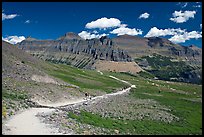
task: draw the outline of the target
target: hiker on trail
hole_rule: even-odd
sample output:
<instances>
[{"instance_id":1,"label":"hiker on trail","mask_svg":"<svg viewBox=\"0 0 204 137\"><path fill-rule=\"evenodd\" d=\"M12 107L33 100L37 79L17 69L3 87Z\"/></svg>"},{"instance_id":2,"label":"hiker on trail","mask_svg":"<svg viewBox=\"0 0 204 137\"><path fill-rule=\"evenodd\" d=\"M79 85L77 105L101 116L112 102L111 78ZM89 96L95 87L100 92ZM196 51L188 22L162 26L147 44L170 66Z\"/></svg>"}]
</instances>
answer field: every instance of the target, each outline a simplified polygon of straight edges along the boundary
<instances>
[{"instance_id":1,"label":"hiker on trail","mask_svg":"<svg viewBox=\"0 0 204 137\"><path fill-rule=\"evenodd\" d=\"M91 97L89 93L85 92L85 100L86 100L90 99L90 101L92 97Z\"/></svg>"},{"instance_id":2,"label":"hiker on trail","mask_svg":"<svg viewBox=\"0 0 204 137\"><path fill-rule=\"evenodd\" d=\"M85 91L85 97L89 96L88 95L87 91L86 93Z\"/></svg>"},{"instance_id":3,"label":"hiker on trail","mask_svg":"<svg viewBox=\"0 0 204 137\"><path fill-rule=\"evenodd\" d=\"M85 92L85 100L88 99L88 94L89 93Z\"/></svg>"}]
</instances>

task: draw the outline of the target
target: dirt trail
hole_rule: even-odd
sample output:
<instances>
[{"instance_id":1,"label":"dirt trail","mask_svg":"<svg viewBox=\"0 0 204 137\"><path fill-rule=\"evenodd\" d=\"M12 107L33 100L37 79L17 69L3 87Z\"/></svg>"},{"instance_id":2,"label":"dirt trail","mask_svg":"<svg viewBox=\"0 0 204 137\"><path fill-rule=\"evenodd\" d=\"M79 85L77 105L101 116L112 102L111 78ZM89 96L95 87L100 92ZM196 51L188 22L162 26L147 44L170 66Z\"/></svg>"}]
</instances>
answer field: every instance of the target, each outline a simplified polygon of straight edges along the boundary
<instances>
[{"instance_id":1,"label":"dirt trail","mask_svg":"<svg viewBox=\"0 0 204 137\"><path fill-rule=\"evenodd\" d=\"M36 101L37 103L43 106L52 107L56 108L61 106L75 104L85 101L85 99L83 98L77 98L79 99L67 100L62 100L59 102L52 103L48 103L43 101Z\"/></svg>"},{"instance_id":2,"label":"dirt trail","mask_svg":"<svg viewBox=\"0 0 204 137\"><path fill-rule=\"evenodd\" d=\"M40 121L35 115L42 112L46 113L50 113L55 110L54 109L44 108L31 108L29 109L24 111L14 116L9 120L8 121L5 125L8 129L6 133L4 134L9 135L52 135L59 134L61 133L57 133L57 129L49 127L49 126L45 124L40 122Z\"/></svg>"},{"instance_id":3,"label":"dirt trail","mask_svg":"<svg viewBox=\"0 0 204 137\"><path fill-rule=\"evenodd\" d=\"M41 120L36 117L36 115L39 113L50 113L56 109L44 108L31 108L29 109L24 111L16 115L9 119L5 125L8 130L6 130L4 134L17 135L50 135L63 134L58 132L58 129L51 127L39 121ZM128 82L117 78L112 76L108 76L120 81L128 84L132 87L127 88L117 92L94 97L90 100L84 100L83 98L77 99L79 100L61 102L53 104L40 104L42 105L50 107L58 108L61 107L65 107L69 105L76 105L84 103L92 103L101 99L106 98L110 96L113 96L123 94L129 92L129 91L131 88L135 88L135 85L132 85Z\"/></svg>"},{"instance_id":4,"label":"dirt trail","mask_svg":"<svg viewBox=\"0 0 204 137\"><path fill-rule=\"evenodd\" d=\"M110 77L117 80L127 84L131 85L133 85L128 82L123 80L122 80L110 75L109 77Z\"/></svg>"}]
</instances>

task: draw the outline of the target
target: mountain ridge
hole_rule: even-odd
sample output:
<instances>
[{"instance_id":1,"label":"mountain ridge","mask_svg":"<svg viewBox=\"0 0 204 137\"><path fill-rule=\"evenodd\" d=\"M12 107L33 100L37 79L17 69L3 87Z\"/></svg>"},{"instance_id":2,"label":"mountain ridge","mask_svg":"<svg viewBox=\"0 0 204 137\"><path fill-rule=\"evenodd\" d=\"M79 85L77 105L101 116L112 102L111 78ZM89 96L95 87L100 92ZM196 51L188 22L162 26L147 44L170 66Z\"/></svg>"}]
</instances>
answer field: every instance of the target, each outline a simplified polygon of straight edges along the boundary
<instances>
[{"instance_id":1,"label":"mountain ridge","mask_svg":"<svg viewBox=\"0 0 204 137\"><path fill-rule=\"evenodd\" d=\"M32 38L28 38L17 44L18 48L31 52L44 52L48 53L53 52L61 53L61 52L65 53L69 53L77 55L84 55L91 56L95 60L100 59L98 60L117 61L126 61L131 62L135 58L144 56L153 55L154 53L166 56L178 58L184 60L189 63L193 65L201 65L202 61L202 49L194 45L186 46L175 44L167 39L158 37L148 37L150 38L136 36L126 35L128 34L118 36L114 38L110 38L107 36L103 36L99 38L88 39L84 40L77 34L73 32L67 32L62 36L54 40L39 40Z\"/></svg>"}]
</instances>

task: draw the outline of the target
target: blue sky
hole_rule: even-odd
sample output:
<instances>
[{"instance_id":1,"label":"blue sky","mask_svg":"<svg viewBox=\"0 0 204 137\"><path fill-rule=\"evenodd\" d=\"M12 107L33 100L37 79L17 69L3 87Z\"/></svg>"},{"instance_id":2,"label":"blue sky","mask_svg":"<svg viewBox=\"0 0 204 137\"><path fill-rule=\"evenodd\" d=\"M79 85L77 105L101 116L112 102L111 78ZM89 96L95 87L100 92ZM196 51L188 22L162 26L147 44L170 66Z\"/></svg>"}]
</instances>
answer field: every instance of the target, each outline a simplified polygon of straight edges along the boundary
<instances>
[{"instance_id":1,"label":"blue sky","mask_svg":"<svg viewBox=\"0 0 204 137\"><path fill-rule=\"evenodd\" d=\"M202 47L202 26L201 28L202 20L202 3L192 2L116 2L2 2L2 39L10 41L19 41L28 36L31 36L38 39L56 39L68 32L74 32L85 38L99 37L103 35L107 35L110 37L115 37L118 35L128 34L143 37L148 37L155 36L167 38L173 42L185 45L195 44L199 47Z\"/></svg>"}]
</instances>

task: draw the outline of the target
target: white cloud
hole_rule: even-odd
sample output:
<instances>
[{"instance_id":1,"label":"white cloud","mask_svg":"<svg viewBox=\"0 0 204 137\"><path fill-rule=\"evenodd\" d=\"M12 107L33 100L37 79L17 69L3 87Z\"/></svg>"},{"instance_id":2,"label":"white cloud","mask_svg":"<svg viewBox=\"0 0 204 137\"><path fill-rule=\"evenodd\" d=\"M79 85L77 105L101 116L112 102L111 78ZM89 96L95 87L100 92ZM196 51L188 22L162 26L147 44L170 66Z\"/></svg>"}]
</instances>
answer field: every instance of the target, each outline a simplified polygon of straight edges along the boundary
<instances>
[{"instance_id":1,"label":"white cloud","mask_svg":"<svg viewBox=\"0 0 204 137\"><path fill-rule=\"evenodd\" d=\"M29 20L26 20L25 23L28 24L32 21Z\"/></svg>"},{"instance_id":2,"label":"white cloud","mask_svg":"<svg viewBox=\"0 0 204 137\"><path fill-rule=\"evenodd\" d=\"M183 30L179 28L177 29L169 29L171 28L165 29L159 29L155 27L151 28L149 32L144 36L147 37L152 37L167 36L172 36L169 40L175 43L182 43L186 41L187 40L193 39L197 39L202 37L202 32L193 31L189 32L186 32L185 28L184 30Z\"/></svg>"},{"instance_id":3,"label":"white cloud","mask_svg":"<svg viewBox=\"0 0 204 137\"><path fill-rule=\"evenodd\" d=\"M85 27L89 29L97 28L102 29L110 28L115 27L119 27L121 25L121 21L119 19L113 18L109 18L109 19L105 17L104 17L100 19L98 19L95 21L93 21L89 23L87 23Z\"/></svg>"},{"instance_id":4,"label":"white cloud","mask_svg":"<svg viewBox=\"0 0 204 137\"><path fill-rule=\"evenodd\" d=\"M141 14L139 17L139 19L144 18L145 19L149 18L149 15L151 14L145 13Z\"/></svg>"},{"instance_id":5,"label":"white cloud","mask_svg":"<svg viewBox=\"0 0 204 137\"><path fill-rule=\"evenodd\" d=\"M169 40L175 43L183 43L187 40L194 39L202 38L202 33L200 32L194 31L190 31L192 32L186 32L182 34L177 34L170 38Z\"/></svg>"},{"instance_id":6,"label":"white cloud","mask_svg":"<svg viewBox=\"0 0 204 137\"><path fill-rule=\"evenodd\" d=\"M20 16L16 14L5 15L7 14L3 13L2 14L2 21L8 19L12 19L16 17L16 16Z\"/></svg>"},{"instance_id":7,"label":"white cloud","mask_svg":"<svg viewBox=\"0 0 204 137\"><path fill-rule=\"evenodd\" d=\"M143 37L156 37L170 35L176 35L174 34L185 32L185 30L181 30L180 28L178 29L168 29L170 28L166 29L159 29L156 27L154 27L150 29L149 32Z\"/></svg>"},{"instance_id":8,"label":"white cloud","mask_svg":"<svg viewBox=\"0 0 204 137\"><path fill-rule=\"evenodd\" d=\"M180 11L176 11L172 14L173 16L173 18L170 18L170 20L175 22L178 23L183 23L187 21L188 20L190 19L188 18L194 18L194 16L196 13L196 11L183 11L185 12Z\"/></svg>"},{"instance_id":9,"label":"white cloud","mask_svg":"<svg viewBox=\"0 0 204 137\"><path fill-rule=\"evenodd\" d=\"M202 29L202 24L200 24L200 29Z\"/></svg>"},{"instance_id":10,"label":"white cloud","mask_svg":"<svg viewBox=\"0 0 204 137\"><path fill-rule=\"evenodd\" d=\"M143 31L139 29L136 30L135 28L133 29L128 28L123 26L124 27L122 27L115 29L109 33L116 34L119 36L120 35L126 35L124 34L133 35L139 35L140 34L141 35Z\"/></svg>"},{"instance_id":11,"label":"white cloud","mask_svg":"<svg viewBox=\"0 0 204 137\"><path fill-rule=\"evenodd\" d=\"M9 36L5 38L1 37L3 38L1 39L12 44L16 44L24 40L26 38L23 36Z\"/></svg>"},{"instance_id":12,"label":"white cloud","mask_svg":"<svg viewBox=\"0 0 204 137\"><path fill-rule=\"evenodd\" d=\"M127 27L129 25L125 24L121 24L120 27Z\"/></svg>"},{"instance_id":13,"label":"white cloud","mask_svg":"<svg viewBox=\"0 0 204 137\"><path fill-rule=\"evenodd\" d=\"M175 43L183 43L187 40L186 39L183 35L175 35L169 39L171 41Z\"/></svg>"},{"instance_id":14,"label":"white cloud","mask_svg":"<svg viewBox=\"0 0 204 137\"><path fill-rule=\"evenodd\" d=\"M90 34L92 33L85 31L81 31L83 32L78 33L79 36L84 39L88 39L99 38L103 36L106 36L110 34L104 34L106 33L100 34Z\"/></svg>"}]
</instances>

